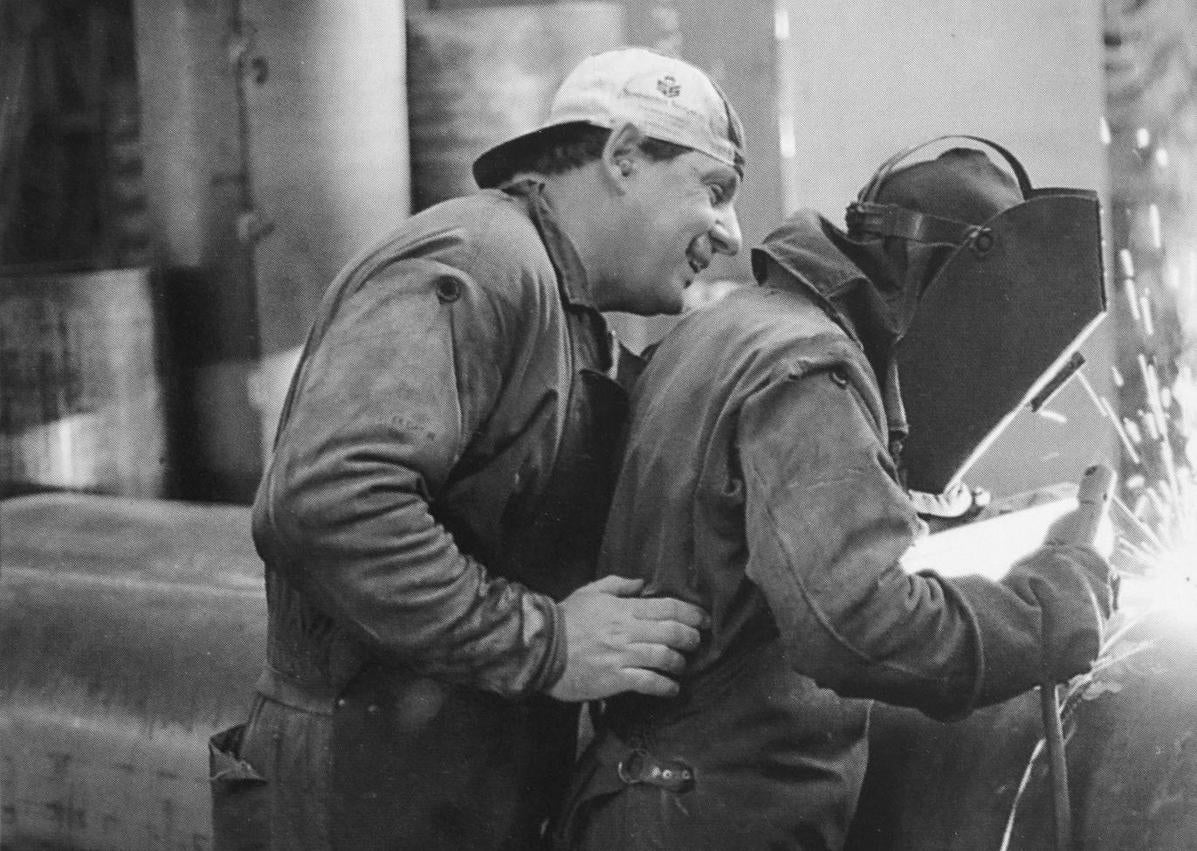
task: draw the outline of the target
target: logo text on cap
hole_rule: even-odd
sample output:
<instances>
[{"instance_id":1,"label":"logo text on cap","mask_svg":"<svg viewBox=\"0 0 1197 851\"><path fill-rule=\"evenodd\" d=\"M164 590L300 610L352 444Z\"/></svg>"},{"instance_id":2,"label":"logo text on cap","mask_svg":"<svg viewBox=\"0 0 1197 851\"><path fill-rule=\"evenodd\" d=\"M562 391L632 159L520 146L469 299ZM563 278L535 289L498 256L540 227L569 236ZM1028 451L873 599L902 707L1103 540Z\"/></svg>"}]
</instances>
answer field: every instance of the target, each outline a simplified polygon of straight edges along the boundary
<instances>
[{"instance_id":1,"label":"logo text on cap","mask_svg":"<svg viewBox=\"0 0 1197 851\"><path fill-rule=\"evenodd\" d=\"M672 75L665 75L657 81L657 88L665 98L674 98L680 95L681 91L681 86Z\"/></svg>"}]
</instances>

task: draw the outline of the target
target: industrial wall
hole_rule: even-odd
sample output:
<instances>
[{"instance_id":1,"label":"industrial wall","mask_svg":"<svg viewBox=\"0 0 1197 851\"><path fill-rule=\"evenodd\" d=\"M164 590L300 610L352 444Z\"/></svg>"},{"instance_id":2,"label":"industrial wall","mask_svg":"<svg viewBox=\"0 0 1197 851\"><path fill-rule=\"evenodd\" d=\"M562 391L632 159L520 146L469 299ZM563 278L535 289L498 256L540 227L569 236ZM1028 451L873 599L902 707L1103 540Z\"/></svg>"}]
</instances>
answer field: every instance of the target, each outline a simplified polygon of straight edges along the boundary
<instances>
[{"instance_id":1,"label":"industrial wall","mask_svg":"<svg viewBox=\"0 0 1197 851\"><path fill-rule=\"evenodd\" d=\"M1106 188L1107 158L1099 132L1104 102L1101 7L1090 0L1013 1L998 15L979 0L850 4L754 0L732 6L701 0L513 4L472 0L276 4L231 0L203 3L125 2L136 71L134 107L139 121L139 183L153 281L161 313L169 455L168 497L245 502L251 497L270 443L282 396L318 297L343 262L407 214L412 186L416 207L469 189L468 163L486 144L541 120L549 93L579 55L623 42L672 50L710 70L737 106L747 128L749 166L738 205L746 247L757 243L789 210L809 205L836 219L875 165L895 149L945 131L990 135L1022 156L1036 183ZM1002 493L1073 478L1086 461L1114 446L1090 399L1068 385L1045 417L1022 417L976 472L975 481ZM635 349L660 337L675 320L613 316L614 325ZM1088 344L1086 375L1099 393L1108 394L1109 330ZM719 257L706 276L715 281L748 281L748 251L733 259ZM71 1L45 2L64 18Z\"/></svg>"}]
</instances>

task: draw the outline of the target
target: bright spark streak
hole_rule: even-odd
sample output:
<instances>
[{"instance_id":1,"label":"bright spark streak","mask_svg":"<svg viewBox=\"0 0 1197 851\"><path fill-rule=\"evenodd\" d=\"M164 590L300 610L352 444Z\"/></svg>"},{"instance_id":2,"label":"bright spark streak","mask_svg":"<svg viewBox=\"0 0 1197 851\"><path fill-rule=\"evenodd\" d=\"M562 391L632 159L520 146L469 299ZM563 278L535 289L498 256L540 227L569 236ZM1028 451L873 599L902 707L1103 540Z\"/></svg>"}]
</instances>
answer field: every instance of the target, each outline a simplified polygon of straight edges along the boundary
<instances>
[{"instance_id":1,"label":"bright spark streak","mask_svg":"<svg viewBox=\"0 0 1197 851\"><path fill-rule=\"evenodd\" d=\"M1124 288L1129 307L1132 315L1136 322L1141 322L1141 316L1139 306L1139 301L1136 287L1133 278L1128 277L1124 279Z\"/></svg>"},{"instance_id":2,"label":"bright spark streak","mask_svg":"<svg viewBox=\"0 0 1197 851\"><path fill-rule=\"evenodd\" d=\"M1162 436L1168 433L1166 418L1160 399L1160 386L1157 372L1153 364L1149 364L1144 354L1139 352L1137 359L1147 393L1147 399L1150 411L1156 420L1156 428Z\"/></svg>"},{"instance_id":3,"label":"bright spark streak","mask_svg":"<svg viewBox=\"0 0 1197 851\"><path fill-rule=\"evenodd\" d=\"M1154 336L1154 326L1153 317L1150 300L1145 293L1140 298L1140 312L1145 332L1147 336Z\"/></svg>"},{"instance_id":4,"label":"bright spark streak","mask_svg":"<svg viewBox=\"0 0 1197 851\"><path fill-rule=\"evenodd\" d=\"M1077 371L1076 377L1081 386L1102 417L1106 417L1106 412L1101 402L1092 385L1082 371ZM1116 375L1114 383L1121 387L1119 381L1121 377Z\"/></svg>"},{"instance_id":5,"label":"bright spark streak","mask_svg":"<svg viewBox=\"0 0 1197 851\"><path fill-rule=\"evenodd\" d=\"M779 4L775 9L774 16L774 36L776 40L781 41L789 39L790 35L790 26L788 10L783 6Z\"/></svg>"},{"instance_id":6,"label":"bright spark streak","mask_svg":"<svg viewBox=\"0 0 1197 851\"><path fill-rule=\"evenodd\" d=\"M1100 398L1100 403L1107 417L1113 425L1126 450L1128 455L1136 465L1141 465L1141 459L1139 455L1113 409L1108 400L1104 396Z\"/></svg>"},{"instance_id":7,"label":"bright spark streak","mask_svg":"<svg viewBox=\"0 0 1197 851\"><path fill-rule=\"evenodd\" d=\"M1134 268L1133 257L1129 249L1124 248L1119 250L1118 258L1122 273L1123 278L1133 278L1135 275Z\"/></svg>"},{"instance_id":8,"label":"bright spark streak","mask_svg":"<svg viewBox=\"0 0 1197 851\"><path fill-rule=\"evenodd\" d=\"M1157 535L1139 519L1138 514L1127 507L1125 503L1115 495L1111 495L1111 500L1114 507L1119 512L1122 519L1129 523L1152 544L1157 547L1162 547L1162 543Z\"/></svg>"},{"instance_id":9,"label":"bright spark streak","mask_svg":"<svg viewBox=\"0 0 1197 851\"><path fill-rule=\"evenodd\" d=\"M1174 501L1173 504L1177 506L1181 505L1181 495L1179 474L1170 442L1163 436L1160 442L1160 450Z\"/></svg>"}]
</instances>

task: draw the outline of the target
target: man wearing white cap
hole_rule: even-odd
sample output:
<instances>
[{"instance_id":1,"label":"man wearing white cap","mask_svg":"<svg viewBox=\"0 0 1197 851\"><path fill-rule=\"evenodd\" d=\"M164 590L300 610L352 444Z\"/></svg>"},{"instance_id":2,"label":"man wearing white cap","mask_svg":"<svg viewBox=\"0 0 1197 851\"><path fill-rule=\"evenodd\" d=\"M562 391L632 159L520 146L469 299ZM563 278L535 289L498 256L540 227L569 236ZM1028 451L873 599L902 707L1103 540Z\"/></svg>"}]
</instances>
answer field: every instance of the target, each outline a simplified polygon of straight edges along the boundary
<instances>
[{"instance_id":1,"label":"man wearing white cap","mask_svg":"<svg viewBox=\"0 0 1197 851\"><path fill-rule=\"evenodd\" d=\"M323 300L286 402L273 458L254 503L254 539L265 562L269 616L267 661L247 724L213 737L214 832L217 847L521 849L536 847L569 774L579 702L627 691L668 696L706 618L702 610L673 599L640 599L641 581L613 577L591 583L611 490L614 444L625 414L629 356L615 345L600 312L677 313L684 290L718 253L735 254L741 239L733 204L743 166L742 126L718 88L695 66L651 51L631 48L588 58L562 83L545 126L484 153L474 167L482 192L425 210L342 270Z\"/></svg>"}]
</instances>

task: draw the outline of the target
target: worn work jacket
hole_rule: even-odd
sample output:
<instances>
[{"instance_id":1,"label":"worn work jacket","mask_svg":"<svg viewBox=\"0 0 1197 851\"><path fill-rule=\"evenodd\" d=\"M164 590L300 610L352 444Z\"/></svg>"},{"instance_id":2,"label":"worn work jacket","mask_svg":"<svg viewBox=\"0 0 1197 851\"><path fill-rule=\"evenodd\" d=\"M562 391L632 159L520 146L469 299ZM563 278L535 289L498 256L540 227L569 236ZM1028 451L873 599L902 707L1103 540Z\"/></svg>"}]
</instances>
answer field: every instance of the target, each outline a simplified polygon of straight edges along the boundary
<instances>
[{"instance_id":1,"label":"worn work jacket","mask_svg":"<svg viewBox=\"0 0 1197 851\"><path fill-rule=\"evenodd\" d=\"M811 216L799 219L763 248L778 262L768 279L689 315L661 343L633 392L628 444L603 545L600 570L646 578L649 593L685 598L712 613L713 626L690 661L677 699L623 696L608 701L596 740L581 762L558 838L560 847L594 849L816 849L842 846L865 770L869 697L911 706L945 720L1033 687L1046 670L1060 680L1087 668L1099 647L1106 567L1088 548L1046 547L1015 568L1004 582L908 574L898 563L922 526L895 474L889 439L903 417L887 406L856 329L871 324L838 308L853 288L869 285L860 268L834 244L830 225Z\"/></svg>"},{"instance_id":2,"label":"worn work jacket","mask_svg":"<svg viewBox=\"0 0 1197 851\"><path fill-rule=\"evenodd\" d=\"M269 612L268 663L239 755L265 778L274 848L534 848L548 812L563 789L574 747L575 708L541 695L564 670L563 630L555 602L592 578L610 490L611 457L627 399L614 377L612 340L592 298L579 261L535 183L446 202L413 217L393 236L346 268L326 294L285 405L275 452L253 507L253 538L265 562Z\"/></svg>"}]
</instances>

